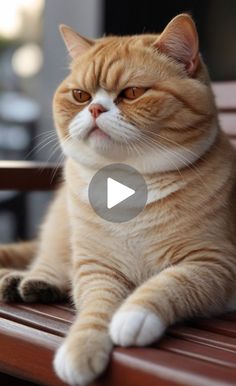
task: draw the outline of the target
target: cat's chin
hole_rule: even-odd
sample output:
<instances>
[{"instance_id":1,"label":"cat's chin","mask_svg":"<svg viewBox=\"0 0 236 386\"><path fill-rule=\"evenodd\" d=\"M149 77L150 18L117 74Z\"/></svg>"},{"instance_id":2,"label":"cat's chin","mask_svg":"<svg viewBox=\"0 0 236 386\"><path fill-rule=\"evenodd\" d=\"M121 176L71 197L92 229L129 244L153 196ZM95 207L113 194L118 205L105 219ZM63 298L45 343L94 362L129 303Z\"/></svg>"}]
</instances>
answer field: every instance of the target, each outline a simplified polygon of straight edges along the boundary
<instances>
[{"instance_id":1,"label":"cat's chin","mask_svg":"<svg viewBox=\"0 0 236 386\"><path fill-rule=\"evenodd\" d=\"M96 129L93 129L88 137L85 142L86 143L88 147L92 148L93 150L105 155L108 153L108 155L111 149L113 152L113 149L116 145L114 141L110 136L100 129L98 128L94 128Z\"/></svg>"},{"instance_id":2,"label":"cat's chin","mask_svg":"<svg viewBox=\"0 0 236 386\"><path fill-rule=\"evenodd\" d=\"M106 138L100 138L92 137L84 141L82 141L75 139L67 141L63 144L62 142L62 148L65 155L73 159L77 162L85 166L92 167L101 168L110 164L114 162L126 162L128 155L126 151L124 145L122 149L121 144L114 142L110 137Z\"/></svg>"},{"instance_id":3,"label":"cat's chin","mask_svg":"<svg viewBox=\"0 0 236 386\"><path fill-rule=\"evenodd\" d=\"M91 131L89 134L89 139L92 140L100 141L111 140L111 137L97 126L95 126Z\"/></svg>"},{"instance_id":4,"label":"cat's chin","mask_svg":"<svg viewBox=\"0 0 236 386\"><path fill-rule=\"evenodd\" d=\"M103 130L98 127L93 128L90 133L83 141L82 141L84 145L83 149L87 149L93 152L94 157L99 156L103 157L110 162L124 162L128 159L130 154L130 150L125 142L120 138L114 138L112 135L108 134Z\"/></svg>"}]
</instances>

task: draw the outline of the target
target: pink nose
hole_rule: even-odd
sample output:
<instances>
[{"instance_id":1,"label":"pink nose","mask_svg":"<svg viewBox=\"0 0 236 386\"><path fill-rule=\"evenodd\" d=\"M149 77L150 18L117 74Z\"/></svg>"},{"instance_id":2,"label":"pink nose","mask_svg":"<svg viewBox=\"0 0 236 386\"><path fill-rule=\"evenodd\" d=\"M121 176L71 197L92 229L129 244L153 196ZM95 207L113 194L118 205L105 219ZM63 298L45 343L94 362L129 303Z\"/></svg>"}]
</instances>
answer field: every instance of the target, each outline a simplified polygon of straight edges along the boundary
<instances>
[{"instance_id":1,"label":"pink nose","mask_svg":"<svg viewBox=\"0 0 236 386\"><path fill-rule=\"evenodd\" d=\"M100 104L96 103L92 103L89 107L89 110L95 120L100 114L101 114L106 111L105 107Z\"/></svg>"}]
</instances>

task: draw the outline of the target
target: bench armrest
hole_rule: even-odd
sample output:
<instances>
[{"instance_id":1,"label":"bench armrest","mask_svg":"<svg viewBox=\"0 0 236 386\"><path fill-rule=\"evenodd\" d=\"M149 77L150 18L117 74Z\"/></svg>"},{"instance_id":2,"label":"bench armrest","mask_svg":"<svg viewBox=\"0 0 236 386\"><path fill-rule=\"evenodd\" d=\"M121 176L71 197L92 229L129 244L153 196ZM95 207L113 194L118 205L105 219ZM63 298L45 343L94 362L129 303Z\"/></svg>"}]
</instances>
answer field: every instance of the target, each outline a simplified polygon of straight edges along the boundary
<instances>
[{"instance_id":1,"label":"bench armrest","mask_svg":"<svg viewBox=\"0 0 236 386\"><path fill-rule=\"evenodd\" d=\"M7 190L30 191L42 191L55 189L58 184L62 178L62 169L57 167L54 165L49 165L45 163L34 162L24 161L0 161L0 190Z\"/></svg>"}]
</instances>

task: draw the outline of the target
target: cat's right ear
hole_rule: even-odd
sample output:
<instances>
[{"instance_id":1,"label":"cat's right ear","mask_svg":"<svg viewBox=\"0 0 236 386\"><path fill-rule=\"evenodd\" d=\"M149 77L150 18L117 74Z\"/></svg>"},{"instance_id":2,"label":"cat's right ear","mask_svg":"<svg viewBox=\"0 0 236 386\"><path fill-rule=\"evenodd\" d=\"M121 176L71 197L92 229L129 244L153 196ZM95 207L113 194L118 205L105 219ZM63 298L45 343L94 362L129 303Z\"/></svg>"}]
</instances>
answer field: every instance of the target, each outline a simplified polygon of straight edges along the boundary
<instances>
[{"instance_id":1,"label":"cat's right ear","mask_svg":"<svg viewBox=\"0 0 236 386\"><path fill-rule=\"evenodd\" d=\"M62 23L59 27L60 32L69 53L72 58L74 59L79 56L86 52L94 43L93 41L84 37L80 35L69 27L63 24Z\"/></svg>"}]
</instances>

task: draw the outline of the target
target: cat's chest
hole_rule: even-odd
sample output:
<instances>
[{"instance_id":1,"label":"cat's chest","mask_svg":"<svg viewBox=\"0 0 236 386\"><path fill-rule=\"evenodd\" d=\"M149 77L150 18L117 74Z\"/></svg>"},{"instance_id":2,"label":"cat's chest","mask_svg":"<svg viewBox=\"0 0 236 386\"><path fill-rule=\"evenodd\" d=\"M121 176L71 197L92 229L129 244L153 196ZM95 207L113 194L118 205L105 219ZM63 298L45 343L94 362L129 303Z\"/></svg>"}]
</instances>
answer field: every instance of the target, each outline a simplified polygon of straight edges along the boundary
<instances>
[{"instance_id":1,"label":"cat's chest","mask_svg":"<svg viewBox=\"0 0 236 386\"><path fill-rule=\"evenodd\" d=\"M102 201L106 200L108 195L108 182L109 178L105 178L101 171L97 170L97 173L93 170L81 167L73 163L67 162L67 174L69 177L70 184L74 194L82 203L91 206L91 197L99 198ZM181 189L185 186L185 181L174 174L165 177L164 179L162 175L148 175L144 176L144 183L146 183L146 189L147 193L146 202L147 205L162 200ZM98 194L92 190L99 190ZM101 179L105 179L107 181L101 181ZM139 190L134 192L139 194ZM143 192L145 190L142 186Z\"/></svg>"},{"instance_id":2,"label":"cat's chest","mask_svg":"<svg viewBox=\"0 0 236 386\"><path fill-rule=\"evenodd\" d=\"M121 262L121 266L125 273L131 278L134 283L139 284L146 280L152 275L161 271L162 269L162 259L163 249L162 245L163 241L159 236L157 230L155 229L151 232L147 225L147 221L142 221L141 217L137 216L137 218L129 222L121 224L107 224L106 230L107 228L106 234L110 236L106 239L106 244L112 256L116 257Z\"/></svg>"}]
</instances>

